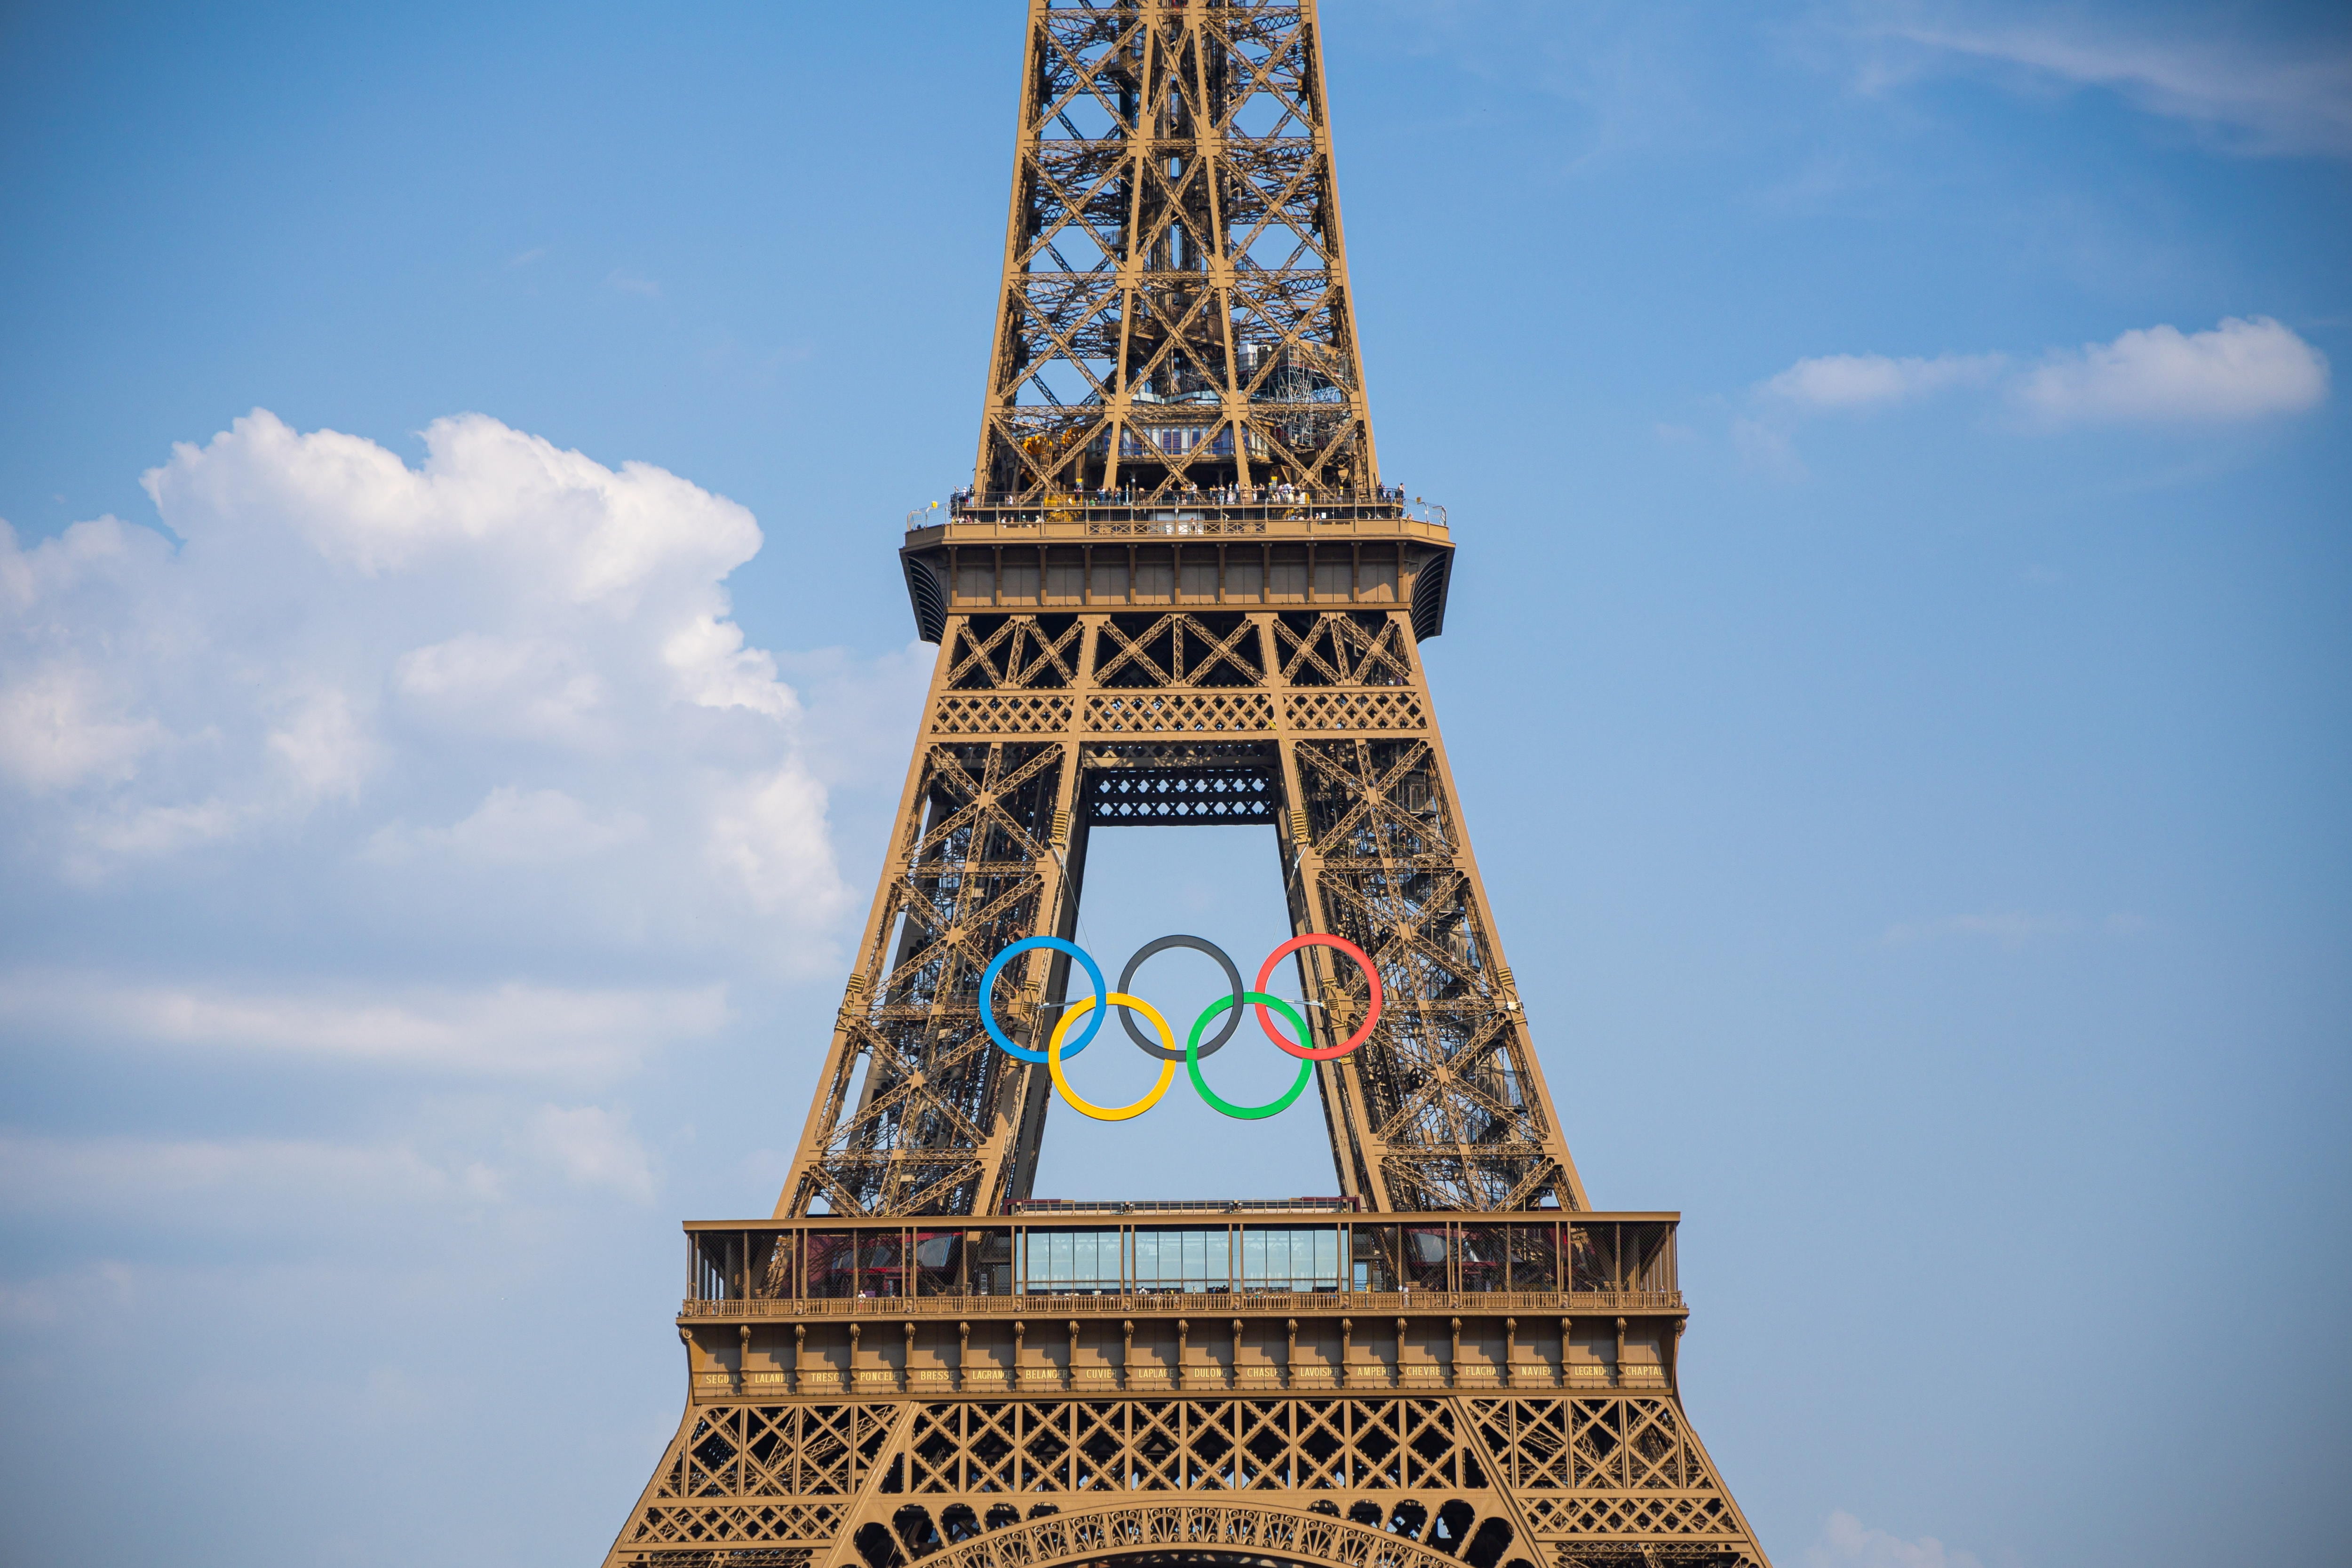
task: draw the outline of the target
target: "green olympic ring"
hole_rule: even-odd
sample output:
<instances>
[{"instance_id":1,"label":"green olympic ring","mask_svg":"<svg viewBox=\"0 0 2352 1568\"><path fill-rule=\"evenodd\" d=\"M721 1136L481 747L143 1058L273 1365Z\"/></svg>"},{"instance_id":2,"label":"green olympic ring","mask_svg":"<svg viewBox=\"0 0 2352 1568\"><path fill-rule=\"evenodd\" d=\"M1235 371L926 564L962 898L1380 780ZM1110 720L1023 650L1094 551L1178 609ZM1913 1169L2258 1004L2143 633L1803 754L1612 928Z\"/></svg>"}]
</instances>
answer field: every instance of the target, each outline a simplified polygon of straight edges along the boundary
<instances>
[{"instance_id":1,"label":"green olympic ring","mask_svg":"<svg viewBox=\"0 0 2352 1568\"><path fill-rule=\"evenodd\" d=\"M1305 1019L1288 1002L1267 994L1255 991L1216 998L1196 1019L1187 1041L1185 1058L1189 1075L1197 1092L1212 1107L1230 1118L1256 1121L1279 1114L1297 1100L1313 1078L1314 1063L1301 1058L1298 1072L1291 1087L1276 1100L1256 1107L1239 1107L1224 1100L1210 1088L1201 1068L1201 1044L1202 1033L1218 1015L1241 1004L1254 1004L1279 1010L1302 1041L1309 1036Z\"/></svg>"}]
</instances>

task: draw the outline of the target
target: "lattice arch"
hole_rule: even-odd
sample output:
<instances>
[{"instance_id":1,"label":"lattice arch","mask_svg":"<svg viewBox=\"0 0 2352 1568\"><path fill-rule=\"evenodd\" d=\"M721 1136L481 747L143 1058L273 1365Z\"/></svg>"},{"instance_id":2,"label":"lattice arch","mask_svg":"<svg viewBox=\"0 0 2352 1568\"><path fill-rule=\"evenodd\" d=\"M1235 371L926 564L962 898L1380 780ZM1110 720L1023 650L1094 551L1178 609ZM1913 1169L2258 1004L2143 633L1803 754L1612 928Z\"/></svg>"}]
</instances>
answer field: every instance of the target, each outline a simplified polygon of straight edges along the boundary
<instances>
[{"instance_id":1,"label":"lattice arch","mask_svg":"<svg viewBox=\"0 0 2352 1568\"><path fill-rule=\"evenodd\" d=\"M1130 1555L1204 1552L1363 1568L1535 1568L1536 1563L1671 1563L1760 1568L1748 1528L1670 1398L1508 1399L1301 1397L1137 1399L1113 1398L715 1406L692 1413L616 1547L613 1562L681 1568L784 1561L740 1553L802 1551L849 1568L1039 1568ZM679 1548L711 1549L708 1562Z\"/></svg>"}]
</instances>

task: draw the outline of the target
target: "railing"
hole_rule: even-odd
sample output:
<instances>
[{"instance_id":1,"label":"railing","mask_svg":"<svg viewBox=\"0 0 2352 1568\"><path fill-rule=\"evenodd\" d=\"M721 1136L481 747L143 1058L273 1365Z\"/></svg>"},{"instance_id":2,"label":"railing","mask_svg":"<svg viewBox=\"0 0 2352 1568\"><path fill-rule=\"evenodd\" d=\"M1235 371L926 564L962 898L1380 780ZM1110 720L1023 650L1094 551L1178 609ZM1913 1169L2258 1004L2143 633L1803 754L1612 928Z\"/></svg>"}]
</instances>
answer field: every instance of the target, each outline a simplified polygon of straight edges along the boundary
<instances>
[{"instance_id":1,"label":"railing","mask_svg":"<svg viewBox=\"0 0 2352 1568\"><path fill-rule=\"evenodd\" d=\"M796 1318L1064 1317L1136 1314L1221 1316L1243 1312L1383 1317L1504 1312L1570 1317L1628 1311L1679 1311L1685 1305L1680 1290L1542 1292L1340 1291L1289 1292L1246 1291L1198 1294L957 1295L782 1299L763 1297L684 1300L680 1319Z\"/></svg>"},{"instance_id":2,"label":"railing","mask_svg":"<svg viewBox=\"0 0 2352 1568\"><path fill-rule=\"evenodd\" d=\"M1226 488L1217 490L1153 499L1126 491L1039 495L1007 492L967 492L907 513L907 532L961 521L1024 528L1044 523L1084 523L1090 534L1234 534L1263 531L1268 522L1411 522L1448 529L1447 508L1433 502L1297 489L1288 493L1272 493L1271 487Z\"/></svg>"},{"instance_id":3,"label":"railing","mask_svg":"<svg viewBox=\"0 0 2352 1568\"><path fill-rule=\"evenodd\" d=\"M1365 1200L1336 1195L1336 1199L1013 1199L1013 1213L1360 1213Z\"/></svg>"},{"instance_id":4,"label":"railing","mask_svg":"<svg viewBox=\"0 0 2352 1568\"><path fill-rule=\"evenodd\" d=\"M1103 1365L1072 1369L1051 1364L998 1367L901 1369L892 1366L753 1373L745 1378L725 1369L692 1373L691 1398L699 1403L769 1397L870 1398L906 1394L934 1397L956 1394L1003 1395L1069 1393L1097 1396L1117 1392L1146 1395L1224 1391L1260 1394L1286 1391L1332 1393L1395 1389L1410 1392L1549 1388L1586 1391L1670 1388L1672 1377L1662 1363L1571 1363L1564 1369L1547 1360L1474 1364L1352 1363L1345 1366L1253 1366L1241 1369L1197 1363L1181 1367Z\"/></svg>"},{"instance_id":5,"label":"railing","mask_svg":"<svg viewBox=\"0 0 2352 1568\"><path fill-rule=\"evenodd\" d=\"M1212 1201L1199 1208L1059 1208L997 1217L937 1216L688 1224L688 1295L701 1300L966 1300L1058 1299L1137 1301L1296 1299L1313 1310L1346 1297L1370 1304L1455 1300L1475 1311L1485 1303L1590 1298L1597 1301L1677 1291L1675 1215L1545 1212L1365 1215L1305 1199L1312 1208L1268 1213Z\"/></svg>"},{"instance_id":6,"label":"railing","mask_svg":"<svg viewBox=\"0 0 2352 1568\"><path fill-rule=\"evenodd\" d=\"M1221 1390L1244 1393L1465 1390L1472 1391L1540 1388L1585 1390L1670 1388L1672 1378L1664 1363L1570 1363L1565 1371L1547 1360L1473 1364L1352 1363L1345 1366L1253 1366L1239 1371L1215 1364L1157 1367L1024 1365L1017 1370L998 1367L902 1369L893 1366L754 1373L742 1378L726 1370L692 1373L691 1397L702 1404L747 1397L885 1397L898 1393L922 1395L980 1394L992 1397L1055 1393L1173 1394Z\"/></svg>"}]
</instances>

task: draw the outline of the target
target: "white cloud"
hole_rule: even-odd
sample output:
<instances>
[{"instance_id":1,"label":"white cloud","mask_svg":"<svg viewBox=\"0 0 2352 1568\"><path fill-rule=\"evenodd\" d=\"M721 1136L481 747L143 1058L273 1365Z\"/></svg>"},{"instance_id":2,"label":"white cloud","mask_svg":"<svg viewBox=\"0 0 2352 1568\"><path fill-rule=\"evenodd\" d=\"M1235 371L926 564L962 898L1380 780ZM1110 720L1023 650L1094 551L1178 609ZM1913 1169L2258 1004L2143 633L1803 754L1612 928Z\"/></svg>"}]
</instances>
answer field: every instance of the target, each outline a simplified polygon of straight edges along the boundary
<instances>
[{"instance_id":1,"label":"white cloud","mask_svg":"<svg viewBox=\"0 0 2352 1568\"><path fill-rule=\"evenodd\" d=\"M761 547L761 531L747 510L649 464L606 466L477 415L435 422L416 468L372 441L331 431L299 433L258 409L204 446L183 444L143 480L177 546L155 531L101 518L26 548L0 524L0 854L94 888L202 850L225 889L269 855L297 854L310 897L370 898L428 928L446 920L561 940L666 943L672 955L755 954L761 965L827 963L820 937L847 908L799 697L733 619L724 580ZM374 883L338 882L353 866L374 868Z\"/></svg>"},{"instance_id":2,"label":"white cloud","mask_svg":"<svg viewBox=\"0 0 2352 1568\"><path fill-rule=\"evenodd\" d=\"M1793 481L1804 479L1809 471L1797 454L1787 432L1772 422L1740 416L1734 417L1730 427L1733 445L1744 465L1754 471L1782 480Z\"/></svg>"},{"instance_id":3,"label":"white cloud","mask_svg":"<svg viewBox=\"0 0 2352 1568\"><path fill-rule=\"evenodd\" d=\"M1804 358L1750 388L1749 413L1734 416L1730 432L1734 447L1750 468L1781 479L1801 478L1805 471L1790 433L1802 416L1894 406L1962 388L1994 388L2031 427L2047 431L2090 424L2146 424L2181 427L2230 425L2305 411L2326 398L2329 363L2318 350L2273 318L2225 319L2213 330L2187 333L2165 324L2125 331L2110 342L2048 352L2031 366L2015 369L2001 353L1899 358L1872 353L1839 353Z\"/></svg>"},{"instance_id":4,"label":"white cloud","mask_svg":"<svg viewBox=\"0 0 2352 1568\"><path fill-rule=\"evenodd\" d=\"M705 615L681 628L661 650L665 660L678 678L680 693L688 700L714 709L740 708L783 720L796 716L800 709L792 691L779 683L773 657L762 650L746 648L740 626Z\"/></svg>"},{"instance_id":5,"label":"white cloud","mask_svg":"<svg viewBox=\"0 0 2352 1568\"><path fill-rule=\"evenodd\" d=\"M1983 384L1998 373L2004 360L1998 354L1958 355L1948 353L1930 359L1865 354L1836 354L1802 359L1761 384L1764 394L1812 410L1856 409L1911 402L1949 386Z\"/></svg>"},{"instance_id":6,"label":"white cloud","mask_svg":"<svg viewBox=\"0 0 2352 1568\"><path fill-rule=\"evenodd\" d=\"M1867 1527L1852 1514L1841 1510L1831 1514L1815 1542L1808 1548L1804 1560L1807 1568L1983 1568L1980 1560L1970 1552L1950 1549L1931 1536L1907 1542L1886 1531Z\"/></svg>"},{"instance_id":7,"label":"white cloud","mask_svg":"<svg viewBox=\"0 0 2352 1568\"><path fill-rule=\"evenodd\" d=\"M531 1152L562 1172L575 1185L609 1190L639 1204L651 1202L656 1182L647 1152L628 1128L627 1115L592 1106L567 1109L548 1104L532 1117L525 1142Z\"/></svg>"},{"instance_id":8,"label":"white cloud","mask_svg":"<svg viewBox=\"0 0 2352 1568\"><path fill-rule=\"evenodd\" d=\"M101 808L79 822L77 847L103 857L137 858L167 855L229 837L238 827L241 814L217 796L182 805ZM90 861L78 858L68 863L78 871L90 869Z\"/></svg>"},{"instance_id":9,"label":"white cloud","mask_svg":"<svg viewBox=\"0 0 2352 1568\"><path fill-rule=\"evenodd\" d=\"M568 989L516 984L473 991L419 986L331 991L314 986L274 992L131 983L102 973L53 974L22 971L0 977L0 1030L60 1043L295 1057L320 1062L397 1067L471 1077L608 1078L667 1046L713 1035L730 1020L725 991L719 985L669 989Z\"/></svg>"},{"instance_id":10,"label":"white cloud","mask_svg":"<svg viewBox=\"0 0 2352 1568\"><path fill-rule=\"evenodd\" d=\"M828 862L824 863L825 876L814 875L818 863L809 851L824 833L824 792L818 784L795 771L785 770L738 790L714 816L708 842L708 865L727 876L762 912L774 913L814 910L831 900L835 893Z\"/></svg>"},{"instance_id":11,"label":"white cloud","mask_svg":"<svg viewBox=\"0 0 2352 1568\"><path fill-rule=\"evenodd\" d=\"M152 719L130 719L102 710L105 701L96 672L72 664L47 664L29 667L16 683L0 691L0 768L28 790L46 791L68 787L90 778L121 781L134 773L138 758L163 739L162 728Z\"/></svg>"},{"instance_id":12,"label":"white cloud","mask_svg":"<svg viewBox=\"0 0 2352 1568\"><path fill-rule=\"evenodd\" d=\"M496 1163L467 1150L482 1140L462 1113L448 1126L420 1125L413 1134L366 1142L339 1142L326 1139L66 1137L0 1131L0 1214L236 1230L282 1224L305 1216L474 1210L559 1194L567 1188L647 1204L656 1190L650 1155L630 1130L626 1111L550 1104L510 1122L507 1160ZM27 1300L17 1307L29 1314L41 1304Z\"/></svg>"},{"instance_id":13,"label":"white cloud","mask_svg":"<svg viewBox=\"0 0 2352 1568\"><path fill-rule=\"evenodd\" d=\"M390 863L409 859L420 853L440 851L477 863L516 866L548 865L591 856L643 837L648 827L643 818L628 812L601 818L581 801L556 790L526 791L503 785L495 788L471 814L446 828L409 828L404 824L388 825L371 837L363 852L371 858Z\"/></svg>"},{"instance_id":14,"label":"white cloud","mask_svg":"<svg viewBox=\"0 0 2352 1568\"><path fill-rule=\"evenodd\" d=\"M427 460L415 470L372 440L328 430L301 435L258 408L205 447L176 443L170 461L142 478L166 524L191 543L260 561L278 557L297 540L334 568L362 575L446 572L452 564L532 574L524 597L599 607L616 619L631 616L642 596L682 592L705 612L724 610L716 582L758 551L761 534L748 510L656 467L630 461L615 470L478 414L436 420L424 434Z\"/></svg>"},{"instance_id":15,"label":"white cloud","mask_svg":"<svg viewBox=\"0 0 2352 1568\"><path fill-rule=\"evenodd\" d=\"M2114 89L2149 112L2186 121L2220 134L2225 145L2251 153L2352 155L2352 57L2336 41L2300 48L2290 39L2260 50L2239 40L2099 31L2087 18L2036 13L2014 26L1975 26L1906 20L1883 25L1874 30L1935 52L2016 68L2045 79Z\"/></svg>"},{"instance_id":16,"label":"white cloud","mask_svg":"<svg viewBox=\"0 0 2352 1568\"><path fill-rule=\"evenodd\" d=\"M206 1214L214 1223L234 1226L281 1217L291 1210L343 1212L499 1201L504 1192L498 1173L479 1163L437 1163L406 1144L352 1145L305 1140L158 1141L120 1137L72 1139L0 1133L0 1205L11 1212L47 1217L133 1219L167 1214L178 1224L192 1213Z\"/></svg>"},{"instance_id":17,"label":"white cloud","mask_svg":"<svg viewBox=\"0 0 2352 1568\"><path fill-rule=\"evenodd\" d=\"M576 647L540 639L518 639L469 632L436 644L408 650L394 662L392 686L411 717L446 730L547 742L583 750L607 749L619 740L605 713L605 688Z\"/></svg>"},{"instance_id":18,"label":"white cloud","mask_svg":"<svg viewBox=\"0 0 2352 1568\"><path fill-rule=\"evenodd\" d=\"M137 1286L133 1270L119 1261L103 1260L74 1268L66 1274L19 1281L0 1281L0 1328L49 1327L68 1320L87 1321L94 1307L118 1310L131 1303Z\"/></svg>"},{"instance_id":19,"label":"white cloud","mask_svg":"<svg viewBox=\"0 0 2352 1568\"><path fill-rule=\"evenodd\" d=\"M353 714L352 698L341 690L321 686L289 692L283 723L268 731L265 743L305 797L354 799L377 751Z\"/></svg>"},{"instance_id":20,"label":"white cloud","mask_svg":"<svg viewBox=\"0 0 2352 1568\"><path fill-rule=\"evenodd\" d=\"M2320 352L2274 319L2225 319L2213 330L2184 334L2169 324L2128 331L2109 342L2054 354L2015 384L2012 394L2021 405L2048 424L2097 423L2230 423L2307 410L2326 399L2329 384L2329 363Z\"/></svg>"}]
</instances>

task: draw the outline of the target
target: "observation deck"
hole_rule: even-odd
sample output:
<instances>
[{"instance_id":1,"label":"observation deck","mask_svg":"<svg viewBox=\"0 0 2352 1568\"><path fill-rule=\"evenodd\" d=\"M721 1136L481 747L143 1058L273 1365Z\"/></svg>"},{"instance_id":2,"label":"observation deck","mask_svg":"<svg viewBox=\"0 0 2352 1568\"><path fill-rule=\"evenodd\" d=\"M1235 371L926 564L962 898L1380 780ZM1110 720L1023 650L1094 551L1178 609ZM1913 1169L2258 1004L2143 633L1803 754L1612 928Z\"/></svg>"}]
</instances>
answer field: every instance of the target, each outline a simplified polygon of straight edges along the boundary
<instances>
[{"instance_id":1,"label":"observation deck","mask_svg":"<svg viewBox=\"0 0 2352 1568\"><path fill-rule=\"evenodd\" d=\"M1272 531L1310 536L1333 531L1442 539L1450 537L1447 510L1438 503L1297 492L1288 498L1270 498L1260 489L1251 500L1225 500L1223 491L1155 500L1107 491L1042 498L967 492L907 514L908 537L937 529L956 531L947 538L1009 533L1013 537L1143 537L1186 534L1224 537L1259 536Z\"/></svg>"},{"instance_id":2,"label":"observation deck","mask_svg":"<svg viewBox=\"0 0 2352 1568\"><path fill-rule=\"evenodd\" d=\"M966 494L908 513L901 557L920 637L936 642L952 614L1225 605L1253 608L1410 607L1416 637L1425 640L1442 632L1453 545L1445 508L1433 503L1299 493L1276 500L1260 490L1250 500L1218 500L1230 491L1153 500L1105 492L1042 498Z\"/></svg>"},{"instance_id":3,"label":"observation deck","mask_svg":"<svg viewBox=\"0 0 2352 1568\"><path fill-rule=\"evenodd\" d=\"M697 1399L935 1396L982 1391L1250 1389L1673 1388L1675 1348L1686 1313L1676 1274L1676 1213L1369 1214L1286 1200L1280 1207L1239 1203L1222 1214L1132 1205L989 1216L688 1222L689 1291L679 1313Z\"/></svg>"}]
</instances>

